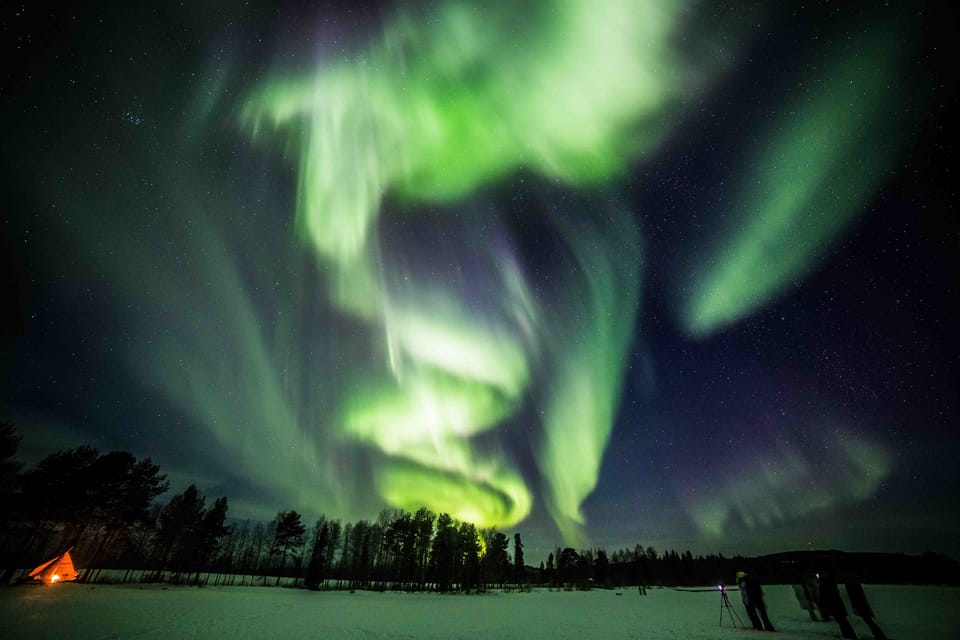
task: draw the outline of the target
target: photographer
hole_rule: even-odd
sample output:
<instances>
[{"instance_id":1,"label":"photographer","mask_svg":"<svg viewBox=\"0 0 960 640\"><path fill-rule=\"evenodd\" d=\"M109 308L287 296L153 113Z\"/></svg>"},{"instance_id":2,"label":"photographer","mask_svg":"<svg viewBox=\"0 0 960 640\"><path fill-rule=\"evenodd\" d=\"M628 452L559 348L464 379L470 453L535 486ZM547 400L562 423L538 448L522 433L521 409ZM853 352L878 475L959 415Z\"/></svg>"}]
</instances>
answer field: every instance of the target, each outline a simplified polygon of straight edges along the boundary
<instances>
[{"instance_id":1,"label":"photographer","mask_svg":"<svg viewBox=\"0 0 960 640\"><path fill-rule=\"evenodd\" d=\"M742 601L753 626L754 630L776 631L768 617L764 603L762 587L756 578L742 571L737 573L736 577L740 590Z\"/></svg>"}]
</instances>

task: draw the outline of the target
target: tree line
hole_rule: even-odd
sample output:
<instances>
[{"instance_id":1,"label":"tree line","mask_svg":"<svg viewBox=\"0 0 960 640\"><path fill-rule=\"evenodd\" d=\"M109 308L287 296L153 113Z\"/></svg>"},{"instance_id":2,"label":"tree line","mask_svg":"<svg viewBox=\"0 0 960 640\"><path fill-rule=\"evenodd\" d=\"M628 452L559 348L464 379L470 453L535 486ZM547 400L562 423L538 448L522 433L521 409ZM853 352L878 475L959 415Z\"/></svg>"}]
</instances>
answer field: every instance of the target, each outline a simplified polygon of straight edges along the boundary
<instances>
[{"instance_id":1,"label":"tree line","mask_svg":"<svg viewBox=\"0 0 960 640\"><path fill-rule=\"evenodd\" d=\"M311 588L392 589L481 590L492 584L503 586L524 572L511 569L507 535L496 531L480 531L475 525L423 508L415 512L385 511L374 521L343 522L322 516L309 528L296 510L281 511L271 522L229 522L226 496L209 501L194 484L160 504L157 500L171 488L168 479L150 459L139 460L129 452L103 452L88 446L55 452L24 472L15 457L21 437L10 422L0 422L0 567L0 583L7 583L18 568L29 568L70 547L83 581L97 581L104 570L111 570L110 579L198 583L201 575L220 583L234 583L240 575L260 584L280 584L282 579ZM522 542L518 533L514 538L515 555L522 561Z\"/></svg>"},{"instance_id":2,"label":"tree line","mask_svg":"<svg viewBox=\"0 0 960 640\"><path fill-rule=\"evenodd\" d=\"M732 581L735 572L743 569L762 577L767 583L795 581L820 559L787 554L757 558L694 555L639 546L607 553L604 549L557 548L538 566L527 565L521 535L486 529L422 507L413 513L386 509L375 519L347 522L323 516L308 524L296 510L283 510L270 522L230 521L226 496L209 500L192 484L162 505L157 500L171 488L166 477L150 459L137 460L130 452L102 452L89 446L55 452L24 472L15 457L20 437L10 422L0 422L0 567L0 585L9 582L16 568L31 567L70 547L83 581L162 581L180 583L291 585L314 589L432 590L442 592L479 592L491 588L527 588L535 586L563 589L620 588L630 585L701 585ZM901 561L897 580L957 582L957 564L931 553L910 564ZM857 561L868 567L891 566L889 558L876 559L861 553ZM848 562L853 555L831 558L830 562Z\"/></svg>"}]
</instances>

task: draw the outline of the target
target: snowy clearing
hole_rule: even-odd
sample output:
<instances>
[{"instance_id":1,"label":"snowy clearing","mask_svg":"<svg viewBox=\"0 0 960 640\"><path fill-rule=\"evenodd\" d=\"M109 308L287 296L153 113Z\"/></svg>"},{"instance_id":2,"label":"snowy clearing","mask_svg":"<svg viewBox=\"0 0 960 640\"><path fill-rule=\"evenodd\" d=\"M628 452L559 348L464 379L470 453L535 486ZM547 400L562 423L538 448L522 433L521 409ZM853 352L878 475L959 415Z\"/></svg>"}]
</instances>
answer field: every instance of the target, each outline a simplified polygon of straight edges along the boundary
<instances>
[{"instance_id":1,"label":"snowy clearing","mask_svg":"<svg viewBox=\"0 0 960 640\"><path fill-rule=\"evenodd\" d=\"M5 638L257 638L468 638L534 640L631 638L689 640L735 638L762 633L732 629L726 614L720 628L720 598L718 592L683 592L670 589L649 589L645 598L635 590L575 592L490 593L478 596L363 592L322 592L266 587L166 587L158 585L94 585L66 584L53 587L32 586L0 589L0 624ZM867 594L878 616L877 621L892 640L954 640L960 636L960 589L942 587L867 586ZM836 623L813 623L798 606L790 586L765 587L769 613L778 630L777 640L841 638ZM858 617L851 618L860 639L872 637ZM737 592L729 597L741 619L747 620Z\"/></svg>"}]
</instances>

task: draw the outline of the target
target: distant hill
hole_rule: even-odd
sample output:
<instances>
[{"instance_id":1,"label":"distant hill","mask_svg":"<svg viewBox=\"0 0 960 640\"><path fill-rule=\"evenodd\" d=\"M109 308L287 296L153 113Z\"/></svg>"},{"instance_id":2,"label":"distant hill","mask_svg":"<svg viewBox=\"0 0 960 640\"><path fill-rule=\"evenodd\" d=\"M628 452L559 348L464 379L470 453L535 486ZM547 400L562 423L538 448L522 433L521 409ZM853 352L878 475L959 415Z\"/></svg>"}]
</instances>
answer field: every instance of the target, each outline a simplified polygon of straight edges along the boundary
<instances>
[{"instance_id":1,"label":"distant hill","mask_svg":"<svg viewBox=\"0 0 960 640\"><path fill-rule=\"evenodd\" d=\"M847 577L853 577L862 582L896 584L933 584L960 585L960 563L944 555L936 553L925 553L921 555L911 555L900 553L858 552L846 552L838 550L788 551L745 559L759 575L768 577L770 582L795 582L804 575L832 570L841 582Z\"/></svg>"},{"instance_id":2,"label":"distant hill","mask_svg":"<svg viewBox=\"0 0 960 640\"><path fill-rule=\"evenodd\" d=\"M874 584L901 584L960 585L960 564L947 556L935 553L912 555L901 553L849 552L837 550L789 551L754 557L718 555L694 556L689 550L682 553L670 550L657 554L614 552L612 561L606 562L606 554L595 556L589 549L579 554L567 548L575 559L564 568L527 567L526 577L533 584L586 588L634 585L698 587L723 584L734 585L736 572L745 571L754 575L764 584L797 584L816 574L832 572L840 584L851 580Z\"/></svg>"}]
</instances>

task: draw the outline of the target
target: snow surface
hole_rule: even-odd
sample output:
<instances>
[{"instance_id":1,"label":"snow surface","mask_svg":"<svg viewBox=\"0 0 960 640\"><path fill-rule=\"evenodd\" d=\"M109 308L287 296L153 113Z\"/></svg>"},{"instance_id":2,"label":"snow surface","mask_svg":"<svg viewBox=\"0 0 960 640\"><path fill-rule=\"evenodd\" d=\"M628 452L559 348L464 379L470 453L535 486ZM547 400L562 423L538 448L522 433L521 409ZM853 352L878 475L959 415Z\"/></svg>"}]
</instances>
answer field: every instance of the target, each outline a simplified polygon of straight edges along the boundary
<instances>
[{"instance_id":1,"label":"snow surface","mask_svg":"<svg viewBox=\"0 0 960 640\"><path fill-rule=\"evenodd\" d=\"M94 638L229 638L233 639L358 638L516 639L533 640L637 638L647 640L698 640L768 636L764 633L732 628L726 615L720 628L720 593L650 589L644 598L634 589L571 592L539 590L528 593L492 592L476 596L421 593L319 592L272 587L166 587L159 585L96 585L65 584L52 586L0 587L0 634L5 638L55 638L59 640ZM878 623L892 640L955 640L960 637L960 589L945 587L866 586L867 595L878 616ZM776 640L841 638L836 623L813 623L798 606L790 586L766 586L765 591L770 617L777 629ZM872 634L859 618L850 618L860 638L870 639ZM747 620L737 592L729 597L741 619Z\"/></svg>"}]
</instances>

